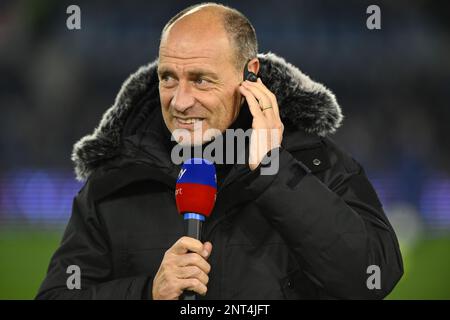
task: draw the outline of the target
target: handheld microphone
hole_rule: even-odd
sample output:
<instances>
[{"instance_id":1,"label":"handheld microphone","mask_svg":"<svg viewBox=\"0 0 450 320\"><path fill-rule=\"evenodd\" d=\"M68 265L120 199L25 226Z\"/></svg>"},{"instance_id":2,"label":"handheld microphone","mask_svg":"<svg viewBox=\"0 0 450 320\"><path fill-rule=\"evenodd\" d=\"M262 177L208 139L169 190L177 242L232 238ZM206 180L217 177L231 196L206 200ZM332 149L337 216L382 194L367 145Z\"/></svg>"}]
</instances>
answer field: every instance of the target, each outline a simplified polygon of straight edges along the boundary
<instances>
[{"instance_id":1,"label":"handheld microphone","mask_svg":"<svg viewBox=\"0 0 450 320\"><path fill-rule=\"evenodd\" d=\"M185 161L181 169L177 180L175 192L176 202L178 212L184 216L185 226L185 235L200 240L201 234L202 225L205 220L211 213L215 203L217 190L216 170L214 164L205 159L197 158L192 158ZM196 300L195 292L186 291L183 296L183 300Z\"/></svg>"}]
</instances>

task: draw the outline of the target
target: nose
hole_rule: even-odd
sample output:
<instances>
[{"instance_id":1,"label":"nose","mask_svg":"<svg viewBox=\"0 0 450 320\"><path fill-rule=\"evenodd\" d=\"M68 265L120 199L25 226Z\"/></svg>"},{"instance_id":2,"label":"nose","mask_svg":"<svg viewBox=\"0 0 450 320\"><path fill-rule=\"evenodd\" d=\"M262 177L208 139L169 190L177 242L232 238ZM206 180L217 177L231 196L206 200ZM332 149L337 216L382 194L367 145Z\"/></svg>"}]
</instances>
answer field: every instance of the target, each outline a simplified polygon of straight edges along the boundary
<instances>
[{"instance_id":1,"label":"nose","mask_svg":"<svg viewBox=\"0 0 450 320\"><path fill-rule=\"evenodd\" d=\"M188 84L180 82L177 88L174 96L172 100L172 105L175 110L181 113L193 106L195 102L195 100L192 94Z\"/></svg>"}]
</instances>

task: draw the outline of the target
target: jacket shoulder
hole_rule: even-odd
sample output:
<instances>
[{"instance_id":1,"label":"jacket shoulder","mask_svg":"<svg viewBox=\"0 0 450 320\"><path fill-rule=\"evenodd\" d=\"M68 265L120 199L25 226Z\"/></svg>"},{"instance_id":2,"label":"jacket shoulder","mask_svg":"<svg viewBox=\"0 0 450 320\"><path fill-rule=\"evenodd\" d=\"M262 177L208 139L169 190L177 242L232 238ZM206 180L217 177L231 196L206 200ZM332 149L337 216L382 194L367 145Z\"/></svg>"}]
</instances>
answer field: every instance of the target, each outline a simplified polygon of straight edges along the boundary
<instances>
[{"instance_id":1,"label":"jacket shoulder","mask_svg":"<svg viewBox=\"0 0 450 320\"><path fill-rule=\"evenodd\" d=\"M119 195L120 192L136 184L147 181L151 182L152 189L158 189L165 188L174 189L175 185L176 179L169 171L155 167L143 162L129 161L125 161L121 163L117 163L102 167L92 172L77 196L87 202L93 204L97 203L112 195Z\"/></svg>"},{"instance_id":2,"label":"jacket shoulder","mask_svg":"<svg viewBox=\"0 0 450 320\"><path fill-rule=\"evenodd\" d=\"M338 145L335 141L328 137L322 138L322 142L328 152L330 158L333 165L341 167L343 171L350 174L355 173L359 173L362 169L361 164L356 160L354 158L351 154Z\"/></svg>"},{"instance_id":3,"label":"jacket shoulder","mask_svg":"<svg viewBox=\"0 0 450 320\"><path fill-rule=\"evenodd\" d=\"M303 131L289 132L283 140L286 149L298 160L308 167L311 172L315 174L329 170L331 170L348 173L349 174L361 172L361 166L355 159L328 136L323 137L316 135L307 133Z\"/></svg>"}]
</instances>

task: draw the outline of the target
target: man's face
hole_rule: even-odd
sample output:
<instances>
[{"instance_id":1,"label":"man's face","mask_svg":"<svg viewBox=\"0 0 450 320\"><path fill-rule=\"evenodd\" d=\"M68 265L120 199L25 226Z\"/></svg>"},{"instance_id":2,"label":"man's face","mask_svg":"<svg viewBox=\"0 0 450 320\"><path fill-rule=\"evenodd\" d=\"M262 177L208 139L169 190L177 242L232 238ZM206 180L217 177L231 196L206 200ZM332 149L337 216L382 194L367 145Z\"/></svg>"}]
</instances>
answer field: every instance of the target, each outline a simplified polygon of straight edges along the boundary
<instances>
[{"instance_id":1,"label":"man's face","mask_svg":"<svg viewBox=\"0 0 450 320\"><path fill-rule=\"evenodd\" d=\"M208 141L211 137L204 137L200 140L193 137L198 137L208 129L218 129L221 133L230 126L237 116L239 109L241 97L238 90L238 86L242 80L242 74L236 68L234 62L233 51L225 32L215 23L210 23L209 28L186 20L190 18L185 18L175 24L160 45L158 70L160 99L163 117L166 125L171 132L177 129L186 129L190 136L191 143L200 144Z\"/></svg>"}]
</instances>

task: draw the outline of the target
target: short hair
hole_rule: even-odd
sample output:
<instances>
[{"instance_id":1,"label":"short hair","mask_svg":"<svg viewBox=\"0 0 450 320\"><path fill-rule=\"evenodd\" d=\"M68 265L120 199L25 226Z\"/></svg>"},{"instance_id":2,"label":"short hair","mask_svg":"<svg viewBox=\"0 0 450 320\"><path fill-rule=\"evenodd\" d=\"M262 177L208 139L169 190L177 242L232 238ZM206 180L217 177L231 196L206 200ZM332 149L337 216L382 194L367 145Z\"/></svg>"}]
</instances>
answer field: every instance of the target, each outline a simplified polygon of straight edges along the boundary
<instances>
[{"instance_id":1,"label":"short hair","mask_svg":"<svg viewBox=\"0 0 450 320\"><path fill-rule=\"evenodd\" d=\"M184 16L203 7L217 7L222 9L221 15L223 26L235 50L234 59L235 57L235 65L238 70L243 69L247 62L257 56L258 48L256 33L255 29L246 16L236 9L217 3L208 2L194 5L188 7L179 12L169 20L162 30L160 42L162 41L168 29Z\"/></svg>"}]
</instances>

